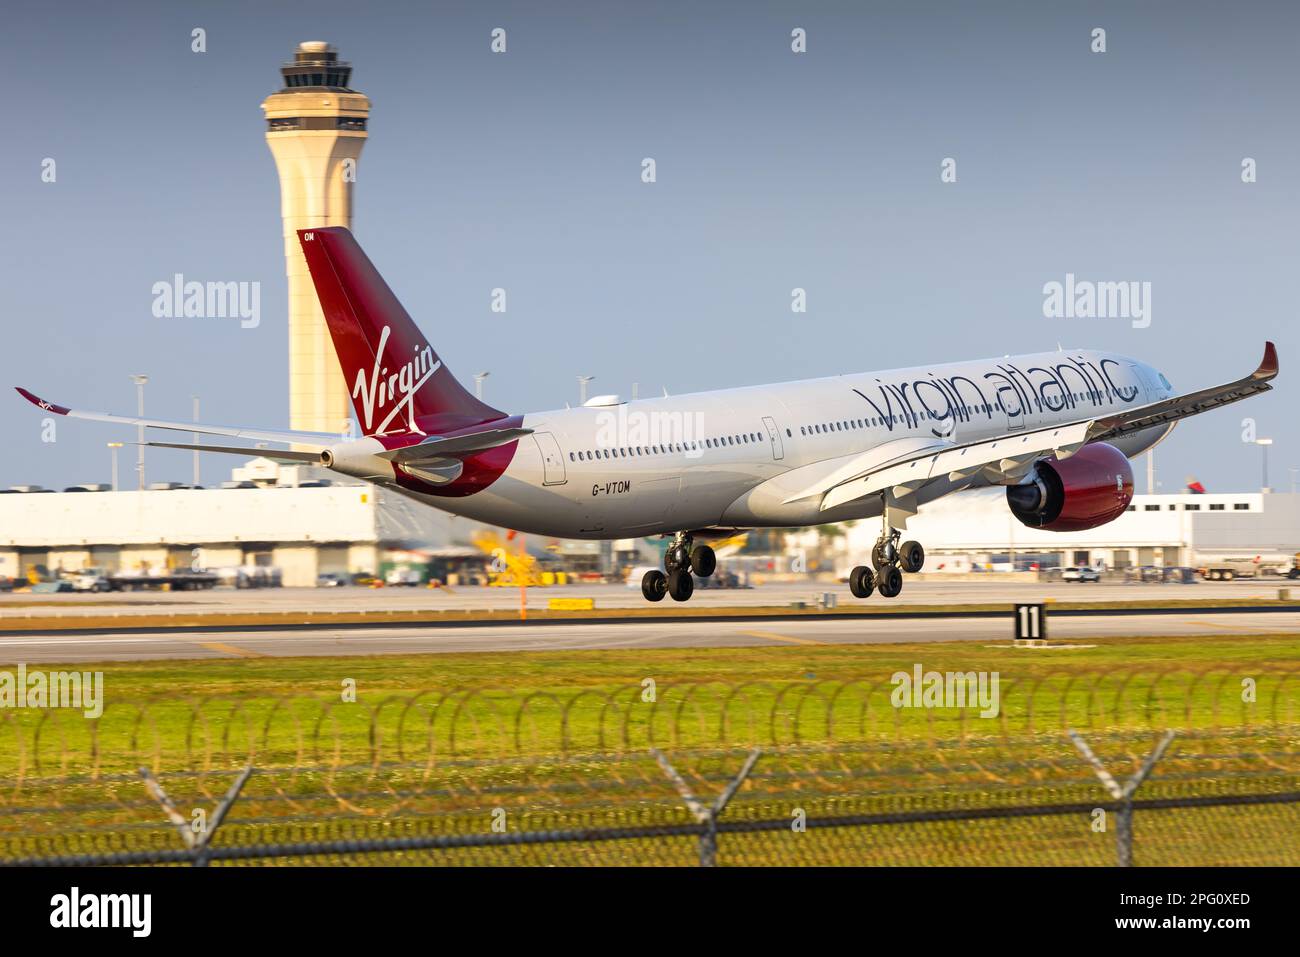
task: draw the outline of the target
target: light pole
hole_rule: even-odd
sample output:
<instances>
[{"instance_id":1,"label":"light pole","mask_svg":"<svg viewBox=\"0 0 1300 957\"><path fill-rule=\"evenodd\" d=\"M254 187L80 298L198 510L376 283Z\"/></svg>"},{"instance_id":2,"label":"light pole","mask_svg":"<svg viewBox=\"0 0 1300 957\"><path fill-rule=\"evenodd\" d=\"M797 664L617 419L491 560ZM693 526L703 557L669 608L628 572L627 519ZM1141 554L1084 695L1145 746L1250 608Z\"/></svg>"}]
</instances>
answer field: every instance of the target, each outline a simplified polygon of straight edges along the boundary
<instances>
[{"instance_id":1,"label":"light pole","mask_svg":"<svg viewBox=\"0 0 1300 957\"><path fill-rule=\"evenodd\" d=\"M595 376L585 376L579 375L577 377L580 387L580 404L584 406L587 400L588 383L594 380Z\"/></svg>"},{"instance_id":2,"label":"light pole","mask_svg":"<svg viewBox=\"0 0 1300 957\"><path fill-rule=\"evenodd\" d=\"M1274 441L1270 438L1257 438L1254 443L1262 448L1262 484L1261 489L1262 493L1269 493L1271 490L1268 483L1268 448Z\"/></svg>"},{"instance_id":3,"label":"light pole","mask_svg":"<svg viewBox=\"0 0 1300 957\"><path fill-rule=\"evenodd\" d=\"M123 442L110 442L106 445L111 451L111 487L114 492L119 491L118 480L118 450L123 447Z\"/></svg>"},{"instance_id":4,"label":"light pole","mask_svg":"<svg viewBox=\"0 0 1300 957\"><path fill-rule=\"evenodd\" d=\"M193 480L192 484L197 487L200 483L200 460L199 453L196 449L193 453ZM198 395L192 395L193 409L193 421L197 424L200 418L200 399ZM198 433L192 433L192 441L195 445L199 443L199 437Z\"/></svg>"},{"instance_id":5,"label":"light pole","mask_svg":"<svg viewBox=\"0 0 1300 957\"><path fill-rule=\"evenodd\" d=\"M483 382L491 373L487 371L485 371L474 374L475 392L476 398L481 401L483 397Z\"/></svg>"},{"instance_id":6,"label":"light pole","mask_svg":"<svg viewBox=\"0 0 1300 957\"><path fill-rule=\"evenodd\" d=\"M144 452L145 428L142 421L138 426L138 455L137 462L138 484L139 491L145 488L145 465ZM147 374L132 374L130 377L137 387L137 402L138 418L144 420L144 387L149 380Z\"/></svg>"}]
</instances>

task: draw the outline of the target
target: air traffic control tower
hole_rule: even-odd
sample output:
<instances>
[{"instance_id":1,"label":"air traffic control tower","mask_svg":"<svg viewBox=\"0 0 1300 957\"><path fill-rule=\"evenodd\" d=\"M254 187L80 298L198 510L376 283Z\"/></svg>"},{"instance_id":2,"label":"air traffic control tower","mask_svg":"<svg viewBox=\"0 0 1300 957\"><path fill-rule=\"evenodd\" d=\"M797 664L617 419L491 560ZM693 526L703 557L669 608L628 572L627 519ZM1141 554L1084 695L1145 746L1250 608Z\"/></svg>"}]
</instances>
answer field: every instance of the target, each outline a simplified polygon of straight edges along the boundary
<instances>
[{"instance_id":1,"label":"air traffic control tower","mask_svg":"<svg viewBox=\"0 0 1300 957\"><path fill-rule=\"evenodd\" d=\"M325 226L352 226L352 194L360 153L367 137L368 97L348 88L352 66L339 60L336 49L325 41L300 42L293 60L281 68L285 86L262 103L268 125L266 137L275 160L280 181L288 292L290 429L341 433L347 430L352 406L296 233L298 229Z\"/></svg>"}]
</instances>

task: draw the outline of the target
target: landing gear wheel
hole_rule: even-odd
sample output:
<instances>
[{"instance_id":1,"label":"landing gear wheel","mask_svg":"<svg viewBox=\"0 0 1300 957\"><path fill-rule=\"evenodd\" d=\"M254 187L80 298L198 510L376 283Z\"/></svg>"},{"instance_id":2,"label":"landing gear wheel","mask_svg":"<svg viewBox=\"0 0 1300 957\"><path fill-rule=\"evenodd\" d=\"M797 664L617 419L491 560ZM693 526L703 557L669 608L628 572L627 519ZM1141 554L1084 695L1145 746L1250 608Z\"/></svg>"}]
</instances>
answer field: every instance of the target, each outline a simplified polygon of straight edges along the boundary
<instances>
[{"instance_id":1,"label":"landing gear wheel","mask_svg":"<svg viewBox=\"0 0 1300 957\"><path fill-rule=\"evenodd\" d=\"M901 592L903 584L902 574L897 566L890 565L880 570L878 577L878 589L881 596L887 598L897 597Z\"/></svg>"},{"instance_id":2,"label":"landing gear wheel","mask_svg":"<svg viewBox=\"0 0 1300 957\"><path fill-rule=\"evenodd\" d=\"M702 578L708 578L716 569L716 556L712 548L706 545L702 545L695 548L690 555L690 566L696 575Z\"/></svg>"},{"instance_id":3,"label":"landing gear wheel","mask_svg":"<svg viewBox=\"0 0 1300 957\"><path fill-rule=\"evenodd\" d=\"M853 596L860 599L869 597L875 589L875 576L871 568L864 566L856 566L849 574L849 587Z\"/></svg>"},{"instance_id":4,"label":"landing gear wheel","mask_svg":"<svg viewBox=\"0 0 1300 957\"><path fill-rule=\"evenodd\" d=\"M654 602L662 601L668 590L668 577L661 571L653 569L643 575L641 586L643 597L649 601Z\"/></svg>"},{"instance_id":5,"label":"landing gear wheel","mask_svg":"<svg viewBox=\"0 0 1300 957\"><path fill-rule=\"evenodd\" d=\"M902 544L900 551L900 563L902 571L910 573L919 572L924 564L925 555L924 550L919 542L911 540Z\"/></svg>"},{"instance_id":6,"label":"landing gear wheel","mask_svg":"<svg viewBox=\"0 0 1300 957\"><path fill-rule=\"evenodd\" d=\"M683 602L689 600L693 593L694 587L693 580L689 571L685 569L678 568L669 573L667 577L667 591L674 601Z\"/></svg>"}]
</instances>

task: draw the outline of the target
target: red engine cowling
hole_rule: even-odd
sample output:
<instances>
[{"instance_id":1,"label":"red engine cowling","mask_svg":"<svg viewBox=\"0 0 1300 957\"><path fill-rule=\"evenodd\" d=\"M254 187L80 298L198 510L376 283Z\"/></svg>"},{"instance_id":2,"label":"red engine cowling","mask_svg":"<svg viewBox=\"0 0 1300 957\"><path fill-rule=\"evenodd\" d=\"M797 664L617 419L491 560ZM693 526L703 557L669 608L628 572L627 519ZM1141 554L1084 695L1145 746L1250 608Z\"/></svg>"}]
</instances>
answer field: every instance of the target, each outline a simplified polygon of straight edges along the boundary
<instances>
[{"instance_id":1,"label":"red engine cowling","mask_svg":"<svg viewBox=\"0 0 1300 957\"><path fill-rule=\"evenodd\" d=\"M1123 453L1109 444L1093 442L1066 459L1047 459L1037 463L1028 483L1007 488L1008 505L1016 518L1029 527L1061 532L1085 530L1101 526L1119 517L1130 504L1134 489L1131 465Z\"/></svg>"}]
</instances>

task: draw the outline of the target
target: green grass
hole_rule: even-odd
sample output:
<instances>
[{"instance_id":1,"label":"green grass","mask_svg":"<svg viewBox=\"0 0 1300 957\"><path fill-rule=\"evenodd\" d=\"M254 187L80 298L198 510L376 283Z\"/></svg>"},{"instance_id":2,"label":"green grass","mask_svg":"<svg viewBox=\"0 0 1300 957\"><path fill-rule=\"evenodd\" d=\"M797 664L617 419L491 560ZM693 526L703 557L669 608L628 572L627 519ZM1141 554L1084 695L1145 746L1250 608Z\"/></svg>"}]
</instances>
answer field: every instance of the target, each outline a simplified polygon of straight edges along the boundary
<instances>
[{"instance_id":1,"label":"green grass","mask_svg":"<svg viewBox=\"0 0 1300 957\"><path fill-rule=\"evenodd\" d=\"M1298 635L1099 639L1094 647L1038 650L964 642L891 645L779 645L761 647L154 661L73 666L74 671L104 671L106 710L97 726L74 712L12 711L0 718L0 778L40 764L128 771L139 764L235 762L253 748L260 762L303 764L305 757L333 762L403 760L431 749L464 758L545 755L642 747L655 743L700 746L751 741L762 744L951 738L1059 731L1068 723L1078 727L1241 726L1274 723L1294 711L1300 682L1282 680L1300 658ZM893 709L890 676L920 663L925 671L998 672L1003 712L996 721L975 718L972 709ZM1242 679L1259 683L1254 703L1241 700ZM356 703L343 701L343 688L355 686Z\"/></svg>"},{"instance_id":2,"label":"green grass","mask_svg":"<svg viewBox=\"0 0 1300 957\"><path fill-rule=\"evenodd\" d=\"M0 858L19 842L60 834L133 845L174 842L133 772L142 764L155 770L181 808L210 807L250 756L257 769L228 838L270 840L292 824L328 837L343 825L399 829L413 821L455 833L478 828L496 806L549 826L616 822L638 814L677 821L679 801L648 753L652 745L666 751L700 794L717 794L752 745L765 752L753 778L737 796L732 814L786 813L792 800L818 814L842 801L876 801L871 807L1101 799L1101 789L1063 732L1079 728L1115 773L1130 773L1166 727L1180 732L1151 792L1295 788L1300 714L1300 634L1100 639L1090 648L1032 650L961 641L907 645L774 645L767 647L152 661L69 666L104 673L108 707L97 726L70 712L0 713L0 809ZM927 671L999 672L1003 712L995 719L978 718L973 709L897 709L890 706L890 676L919 664ZM915 829L915 846L902 830L872 832L885 858L904 860L922 844L935 861L965 854L988 863L998 856L963 843L993 826L955 824ZM1093 844L1067 827L1068 836L1021 848L1025 862L1049 863ZM808 861L850 862L856 837L847 833L826 845ZM782 840L754 837L744 860L785 859ZM1062 825L1001 825L1011 841L1060 832ZM1294 847L1290 812L1251 817L1283 828ZM1206 811L1201 816L1228 834L1239 815ZM517 852L461 854L470 861L520 859ZM343 682L356 683L357 703L341 701ZM1255 701L1241 697L1244 679L1255 682ZM590 850L573 849L555 860L581 860ZM629 855L662 853L638 843ZM1177 843L1190 855L1199 842Z\"/></svg>"}]
</instances>

